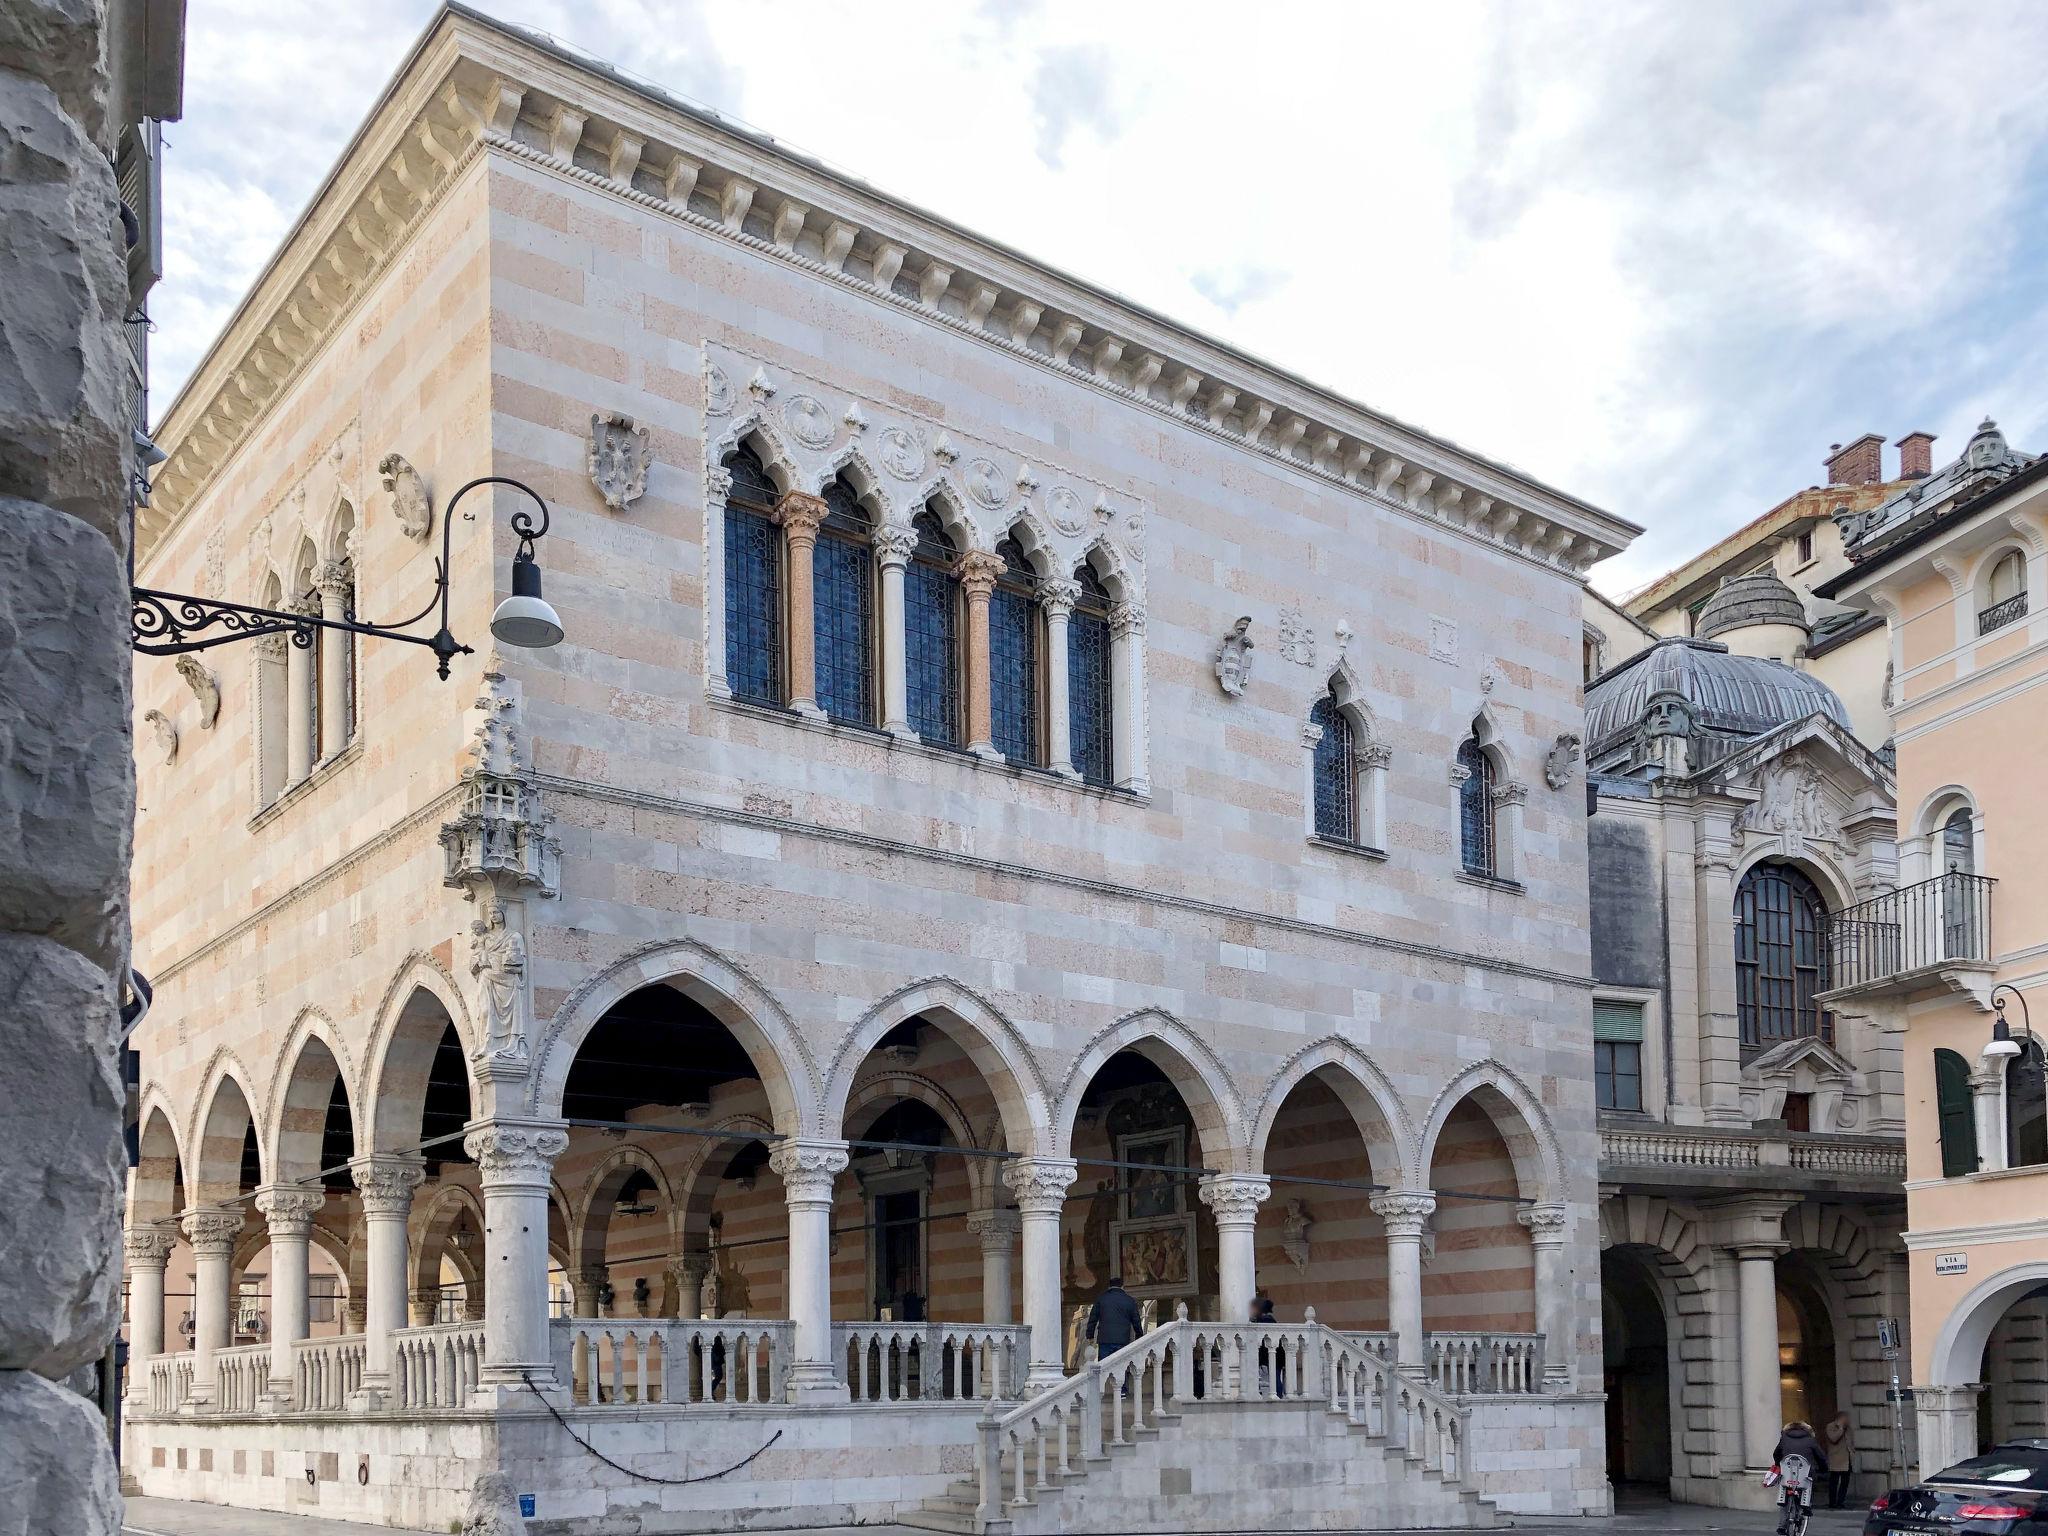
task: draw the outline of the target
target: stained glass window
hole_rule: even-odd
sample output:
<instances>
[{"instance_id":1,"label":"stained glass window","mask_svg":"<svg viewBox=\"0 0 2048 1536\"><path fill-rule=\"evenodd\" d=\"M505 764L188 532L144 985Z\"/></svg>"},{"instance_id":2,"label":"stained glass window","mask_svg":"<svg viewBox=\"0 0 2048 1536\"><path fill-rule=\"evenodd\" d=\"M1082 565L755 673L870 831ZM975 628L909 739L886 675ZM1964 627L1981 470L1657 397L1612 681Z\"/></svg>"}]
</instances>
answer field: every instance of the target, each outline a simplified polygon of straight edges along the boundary
<instances>
[{"instance_id":1,"label":"stained glass window","mask_svg":"<svg viewBox=\"0 0 2048 1536\"><path fill-rule=\"evenodd\" d=\"M817 703L828 717L866 724L873 721L873 598L871 526L853 488L841 478L826 487L827 512L813 555L813 590Z\"/></svg>"},{"instance_id":2,"label":"stained glass window","mask_svg":"<svg viewBox=\"0 0 2048 1536\"><path fill-rule=\"evenodd\" d=\"M1352 723L1341 711L1334 696L1326 695L1312 708L1311 721L1322 729L1314 748L1315 829L1318 836L1349 842L1357 841L1354 749Z\"/></svg>"},{"instance_id":3,"label":"stained glass window","mask_svg":"<svg viewBox=\"0 0 2048 1536\"><path fill-rule=\"evenodd\" d=\"M990 698L993 746L1007 758L1024 763L1039 762L1039 644L1035 578L1015 538L1005 538L995 550L1005 566L989 605Z\"/></svg>"},{"instance_id":4,"label":"stained glass window","mask_svg":"<svg viewBox=\"0 0 2048 1536\"><path fill-rule=\"evenodd\" d=\"M732 479L725 510L725 596L727 681L737 698L778 704L782 702L782 612L780 535L772 514L777 494L757 456L742 447L724 461Z\"/></svg>"},{"instance_id":5,"label":"stained glass window","mask_svg":"<svg viewBox=\"0 0 2048 1536\"><path fill-rule=\"evenodd\" d=\"M1750 870L1739 884L1735 906L1735 948L1738 1016L1741 1046L1752 1052L1791 1038L1830 1033L1831 1020L1820 1011L1813 998L1826 988L1822 933L1826 909L1819 891L1805 875L1790 866L1763 863Z\"/></svg>"},{"instance_id":6,"label":"stained glass window","mask_svg":"<svg viewBox=\"0 0 2048 1536\"><path fill-rule=\"evenodd\" d=\"M952 572L958 553L938 516L927 507L912 522L919 539L905 572L904 611L907 710L910 727L925 741L959 746L959 615L958 584Z\"/></svg>"},{"instance_id":7,"label":"stained glass window","mask_svg":"<svg viewBox=\"0 0 2048 1536\"><path fill-rule=\"evenodd\" d=\"M1490 877L1496 873L1496 853L1493 764L1481 746L1476 733L1461 743L1456 761L1468 771L1459 789L1461 856L1463 868L1470 873Z\"/></svg>"},{"instance_id":8,"label":"stained glass window","mask_svg":"<svg viewBox=\"0 0 2048 1536\"><path fill-rule=\"evenodd\" d=\"M1074 572L1081 592L1068 622L1068 695L1069 743L1072 765L1086 783L1107 786L1113 783L1113 737L1112 638L1109 620L1109 596L1092 566L1084 563Z\"/></svg>"}]
</instances>

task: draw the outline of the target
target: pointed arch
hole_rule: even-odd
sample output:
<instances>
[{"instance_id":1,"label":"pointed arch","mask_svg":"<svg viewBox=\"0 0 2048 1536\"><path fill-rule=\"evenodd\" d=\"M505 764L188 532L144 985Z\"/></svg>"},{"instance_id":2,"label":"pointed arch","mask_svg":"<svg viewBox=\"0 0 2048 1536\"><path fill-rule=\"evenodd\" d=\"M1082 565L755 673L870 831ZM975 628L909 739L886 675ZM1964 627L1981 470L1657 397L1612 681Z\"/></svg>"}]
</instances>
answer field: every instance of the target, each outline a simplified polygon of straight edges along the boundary
<instances>
[{"instance_id":1,"label":"pointed arch","mask_svg":"<svg viewBox=\"0 0 2048 1536\"><path fill-rule=\"evenodd\" d=\"M820 1109L821 1135L838 1135L843 1127L855 1078L869 1053L891 1030L914 1018L924 1018L971 1058L996 1100L1008 1148L1021 1153L1036 1152L1042 1126L1049 1124L1049 1097L1029 1046L1015 1026L992 1005L962 983L946 977L930 977L905 985L878 1002L842 1039L834 1055Z\"/></svg>"},{"instance_id":2,"label":"pointed arch","mask_svg":"<svg viewBox=\"0 0 2048 1536\"><path fill-rule=\"evenodd\" d=\"M1368 692L1365 682L1347 655L1340 657L1327 676L1326 693L1349 719L1358 735L1358 745L1362 746L1382 740L1379 723L1367 700Z\"/></svg>"},{"instance_id":3,"label":"pointed arch","mask_svg":"<svg viewBox=\"0 0 2048 1536\"><path fill-rule=\"evenodd\" d=\"M558 1115L569 1074L582 1041L615 1004L643 986L667 985L703 1007L729 1029L748 1055L770 1101L777 1130L784 1134L800 1134L817 1125L818 1078L806 1043L781 1005L747 972L704 944L688 938L658 941L630 951L585 981L566 998L541 1033L528 1086L529 1106L541 1114Z\"/></svg>"},{"instance_id":4,"label":"pointed arch","mask_svg":"<svg viewBox=\"0 0 2048 1536\"><path fill-rule=\"evenodd\" d=\"M967 499L947 472L927 478L919 492L905 503L910 515L930 508L960 552L974 550L992 552L995 540L979 523Z\"/></svg>"},{"instance_id":5,"label":"pointed arch","mask_svg":"<svg viewBox=\"0 0 2048 1536\"><path fill-rule=\"evenodd\" d=\"M362 522L354 498L346 489L337 488L333 498L308 534L317 552L316 558L328 561L344 561L353 559L352 536Z\"/></svg>"},{"instance_id":6,"label":"pointed arch","mask_svg":"<svg viewBox=\"0 0 2048 1536\"><path fill-rule=\"evenodd\" d=\"M319 1172L327 1114L335 1081L339 1081L348 1103L352 1155L360 1153L362 1124L355 1109L360 1097L344 1046L331 1020L320 1009L309 1007L302 1010L277 1061L266 1103L265 1128L266 1166L274 1170L278 1182L298 1182Z\"/></svg>"},{"instance_id":7,"label":"pointed arch","mask_svg":"<svg viewBox=\"0 0 2048 1536\"><path fill-rule=\"evenodd\" d=\"M1501 712L1490 697L1483 697L1468 722L1471 735L1494 762L1499 782L1503 784L1519 784L1523 782L1517 757L1511 744L1511 735L1501 718Z\"/></svg>"},{"instance_id":8,"label":"pointed arch","mask_svg":"<svg viewBox=\"0 0 2048 1536\"><path fill-rule=\"evenodd\" d=\"M1075 566L1085 563L1091 565L1113 600L1120 603L1132 603L1140 600L1139 585L1122 553L1115 544L1102 534L1098 532L1084 549Z\"/></svg>"},{"instance_id":9,"label":"pointed arch","mask_svg":"<svg viewBox=\"0 0 2048 1536\"><path fill-rule=\"evenodd\" d=\"M791 453L774 427L765 416L755 411L737 417L709 450L708 461L711 468L720 468L731 455L743 447L755 454L778 493L785 493L802 487L804 481L796 456Z\"/></svg>"},{"instance_id":10,"label":"pointed arch","mask_svg":"<svg viewBox=\"0 0 2048 1536\"><path fill-rule=\"evenodd\" d=\"M727 1166L752 1140L733 1134L706 1136L698 1152L688 1161L673 1185L681 1193L677 1208L678 1252L686 1252L693 1237L701 1248L709 1227L712 1201ZM759 1117L746 1112L723 1117L711 1130L726 1133L747 1132L764 1143L772 1144L777 1135L773 1128Z\"/></svg>"},{"instance_id":11,"label":"pointed arch","mask_svg":"<svg viewBox=\"0 0 2048 1536\"><path fill-rule=\"evenodd\" d=\"M413 1224L415 1229L410 1246L412 1270L410 1288L416 1290L432 1289L440 1285L440 1262L448 1247L448 1240L457 1218L466 1214L480 1241L485 1231L483 1207L477 1193L464 1184L444 1182L429 1200L421 1201ZM465 1266L458 1260L458 1267L476 1268L473 1264Z\"/></svg>"},{"instance_id":12,"label":"pointed arch","mask_svg":"<svg viewBox=\"0 0 2048 1536\"><path fill-rule=\"evenodd\" d=\"M400 966L381 1001L369 1051L366 1088L360 1102L366 1103L367 1137L362 1120L357 1125L357 1143L373 1152L414 1150L435 1058L446 1030L452 1026L461 1047L472 1117L489 1109L468 1066L477 1056L477 1044L460 991L452 978L431 955L416 953Z\"/></svg>"},{"instance_id":13,"label":"pointed arch","mask_svg":"<svg viewBox=\"0 0 2048 1536\"><path fill-rule=\"evenodd\" d=\"M645 1173L654 1184L664 1209L670 1252L677 1250L683 1226L670 1181L652 1148L629 1142L612 1149L595 1167L586 1181L576 1208L580 1213L571 1232L573 1254L578 1268L603 1264L612 1204L633 1173Z\"/></svg>"},{"instance_id":14,"label":"pointed arch","mask_svg":"<svg viewBox=\"0 0 2048 1536\"><path fill-rule=\"evenodd\" d=\"M843 475L861 502L866 504L873 522L878 526L890 520L892 510L885 480L875 468L857 440L847 444L831 457L822 473L815 478L814 493L821 494Z\"/></svg>"},{"instance_id":15,"label":"pointed arch","mask_svg":"<svg viewBox=\"0 0 2048 1536\"><path fill-rule=\"evenodd\" d=\"M1331 1035L1296 1052L1268 1082L1255 1115L1250 1143L1251 1167L1264 1168L1266 1148L1279 1112L1293 1090L1312 1075L1331 1089L1352 1117L1366 1144L1374 1182L1397 1188L1411 1187L1422 1182L1409 1160L1415 1141L1414 1127L1399 1094L1386 1074L1350 1041Z\"/></svg>"},{"instance_id":16,"label":"pointed arch","mask_svg":"<svg viewBox=\"0 0 2048 1536\"><path fill-rule=\"evenodd\" d=\"M1024 553L1029 564L1040 579L1050 579L1064 574L1067 568L1059 553L1053 535L1043 521L1029 505L1025 503L1009 513L1004 536L1015 540Z\"/></svg>"},{"instance_id":17,"label":"pointed arch","mask_svg":"<svg viewBox=\"0 0 2048 1536\"><path fill-rule=\"evenodd\" d=\"M186 1144L193 1149L187 1197L189 1203L232 1201L241 1194L241 1162L245 1141L256 1122L250 1073L227 1047L220 1047L211 1058ZM259 1184L266 1181L269 1168L258 1135Z\"/></svg>"},{"instance_id":18,"label":"pointed arch","mask_svg":"<svg viewBox=\"0 0 2048 1536\"><path fill-rule=\"evenodd\" d=\"M177 1126L160 1087L152 1083L143 1089L139 1103L138 1159L129 1186L127 1224L130 1229L171 1220L179 1213L179 1192L191 1187Z\"/></svg>"},{"instance_id":19,"label":"pointed arch","mask_svg":"<svg viewBox=\"0 0 2048 1536\"><path fill-rule=\"evenodd\" d=\"M1217 1172L1243 1171L1248 1155L1242 1099L1213 1049L1171 1014L1159 1009L1142 1009L1118 1020L1097 1033L1078 1055L1065 1081L1052 1134L1050 1156L1071 1157L1074 1127L1082 1099L1096 1073L1113 1056L1124 1050L1135 1050L1166 1075L1192 1114L1206 1167Z\"/></svg>"},{"instance_id":20,"label":"pointed arch","mask_svg":"<svg viewBox=\"0 0 2048 1536\"><path fill-rule=\"evenodd\" d=\"M846 1102L843 1125L849 1139L856 1125L871 1124L889 1105L906 1101L917 1102L932 1110L945 1125L956 1146L973 1149L989 1147L992 1143L980 1140L957 1101L930 1078L914 1072L890 1071L861 1079ZM992 1160L971 1157L964 1160L971 1201L978 1207L983 1204L993 1170ZM873 1107L876 1115L866 1114Z\"/></svg>"},{"instance_id":21,"label":"pointed arch","mask_svg":"<svg viewBox=\"0 0 2048 1536\"><path fill-rule=\"evenodd\" d=\"M1562 1156L1554 1130L1537 1096L1507 1067L1491 1059L1471 1064L1452 1079L1437 1096L1418 1139L1413 1164L1420 1177L1428 1179L1441 1132L1452 1111L1468 1097L1488 1117L1508 1148L1523 1199L1548 1203L1566 1198Z\"/></svg>"}]
</instances>

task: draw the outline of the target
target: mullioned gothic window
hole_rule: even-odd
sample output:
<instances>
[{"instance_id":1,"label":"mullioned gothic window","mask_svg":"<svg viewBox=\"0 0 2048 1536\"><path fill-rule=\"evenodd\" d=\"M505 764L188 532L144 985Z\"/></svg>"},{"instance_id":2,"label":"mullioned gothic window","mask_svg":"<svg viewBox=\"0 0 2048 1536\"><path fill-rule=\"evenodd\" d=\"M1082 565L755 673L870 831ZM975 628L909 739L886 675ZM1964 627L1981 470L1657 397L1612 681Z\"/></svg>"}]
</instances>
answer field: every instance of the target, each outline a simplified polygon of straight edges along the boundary
<instances>
[{"instance_id":1,"label":"mullioned gothic window","mask_svg":"<svg viewBox=\"0 0 2048 1536\"><path fill-rule=\"evenodd\" d=\"M726 676L735 697L779 705L783 700L783 630L780 532L774 518L776 491L759 459L750 449L739 448L724 461L732 480L725 507Z\"/></svg>"},{"instance_id":2,"label":"mullioned gothic window","mask_svg":"<svg viewBox=\"0 0 2048 1536\"><path fill-rule=\"evenodd\" d=\"M1069 746L1073 767L1085 782L1104 787L1114 784L1112 650L1109 595L1093 567L1085 562L1074 573L1080 592L1069 619L1067 639Z\"/></svg>"},{"instance_id":3,"label":"mullioned gothic window","mask_svg":"<svg viewBox=\"0 0 2048 1536\"><path fill-rule=\"evenodd\" d=\"M1492 878L1498 873L1498 848L1495 797L1495 772L1492 760L1480 743L1476 729L1458 748L1457 763L1466 770L1459 787L1460 842L1462 867L1467 873Z\"/></svg>"},{"instance_id":4,"label":"mullioned gothic window","mask_svg":"<svg viewBox=\"0 0 2048 1536\"><path fill-rule=\"evenodd\" d=\"M874 669L872 528L853 488L840 477L827 486L824 494L827 510L813 554L813 590L817 703L828 718L865 724L873 722Z\"/></svg>"},{"instance_id":5,"label":"mullioned gothic window","mask_svg":"<svg viewBox=\"0 0 2048 1536\"><path fill-rule=\"evenodd\" d=\"M1314 825L1317 836L1345 842L1358 842L1358 827L1354 737L1353 728L1334 696L1326 694L1314 704L1310 721L1322 731L1314 746Z\"/></svg>"},{"instance_id":6,"label":"mullioned gothic window","mask_svg":"<svg viewBox=\"0 0 2048 1536\"><path fill-rule=\"evenodd\" d=\"M1036 599L1036 579L1016 538L1007 537L994 550L1004 565L991 599L989 613L989 663L992 742L997 751L1013 762L1033 764L1040 762L1039 616Z\"/></svg>"},{"instance_id":7,"label":"mullioned gothic window","mask_svg":"<svg viewBox=\"0 0 2048 1536\"><path fill-rule=\"evenodd\" d=\"M960 746L959 584L954 572L958 552L937 514L927 507L912 520L918 538L904 576L904 652L907 714L910 727L924 741L950 746Z\"/></svg>"}]
</instances>

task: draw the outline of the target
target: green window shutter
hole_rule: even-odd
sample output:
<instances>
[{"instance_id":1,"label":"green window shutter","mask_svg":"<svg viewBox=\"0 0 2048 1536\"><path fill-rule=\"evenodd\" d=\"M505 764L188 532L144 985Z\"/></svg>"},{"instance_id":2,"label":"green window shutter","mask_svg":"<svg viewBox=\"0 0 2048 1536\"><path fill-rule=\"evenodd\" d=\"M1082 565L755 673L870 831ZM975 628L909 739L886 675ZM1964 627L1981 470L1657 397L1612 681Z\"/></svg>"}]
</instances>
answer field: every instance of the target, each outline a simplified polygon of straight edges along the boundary
<instances>
[{"instance_id":1,"label":"green window shutter","mask_svg":"<svg viewBox=\"0 0 2048 1536\"><path fill-rule=\"evenodd\" d=\"M1957 1177L1975 1173L1980 1168L1969 1066L1964 1057L1951 1050L1937 1049L1934 1053L1939 1132L1943 1177Z\"/></svg>"},{"instance_id":2,"label":"green window shutter","mask_svg":"<svg viewBox=\"0 0 2048 1536\"><path fill-rule=\"evenodd\" d=\"M1594 1038L1595 1042L1630 1043L1641 1043L1643 1039L1643 1005L1639 1003L1596 1001L1593 1008Z\"/></svg>"}]
</instances>

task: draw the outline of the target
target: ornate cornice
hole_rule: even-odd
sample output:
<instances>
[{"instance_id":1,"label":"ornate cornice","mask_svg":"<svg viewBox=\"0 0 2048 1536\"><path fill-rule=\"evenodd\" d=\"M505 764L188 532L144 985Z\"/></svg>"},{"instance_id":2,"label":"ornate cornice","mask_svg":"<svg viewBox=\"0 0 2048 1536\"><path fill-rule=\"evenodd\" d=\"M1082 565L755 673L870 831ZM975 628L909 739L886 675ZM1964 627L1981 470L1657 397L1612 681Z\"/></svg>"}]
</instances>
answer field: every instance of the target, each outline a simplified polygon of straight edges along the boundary
<instances>
[{"instance_id":1,"label":"ornate cornice","mask_svg":"<svg viewBox=\"0 0 2048 1536\"><path fill-rule=\"evenodd\" d=\"M137 538L145 554L238 446L479 150L529 162L1009 353L1385 506L1577 577L1639 531L1621 519L1244 355L797 156L778 145L527 33L450 7L415 51L375 115L168 417L163 437L173 456L159 475L155 509Z\"/></svg>"}]
</instances>

